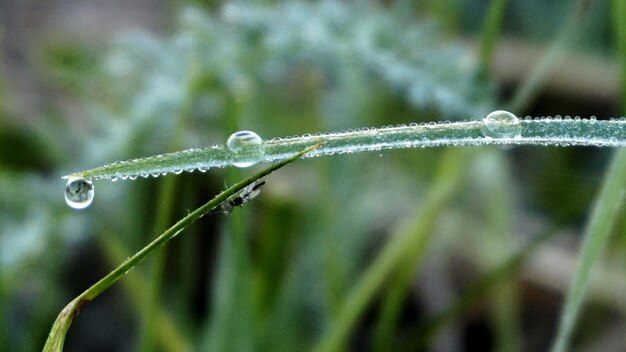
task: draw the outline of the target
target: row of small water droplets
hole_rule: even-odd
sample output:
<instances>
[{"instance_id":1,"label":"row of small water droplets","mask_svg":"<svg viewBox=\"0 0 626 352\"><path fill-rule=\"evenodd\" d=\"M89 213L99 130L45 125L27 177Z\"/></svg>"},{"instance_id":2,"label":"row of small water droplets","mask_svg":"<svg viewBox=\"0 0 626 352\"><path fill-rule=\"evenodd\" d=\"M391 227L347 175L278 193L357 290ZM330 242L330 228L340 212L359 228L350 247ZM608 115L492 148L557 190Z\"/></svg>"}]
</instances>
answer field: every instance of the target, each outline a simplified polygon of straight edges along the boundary
<instances>
[{"instance_id":1,"label":"row of small water droplets","mask_svg":"<svg viewBox=\"0 0 626 352\"><path fill-rule=\"evenodd\" d=\"M608 120L597 120L594 115L588 119L584 118L567 116L563 117L558 115L554 117L543 117L533 118L529 116L525 117L522 122L524 126L524 144L534 145L555 146L585 146L608 147L626 147L626 118L622 117Z\"/></svg>"},{"instance_id":2,"label":"row of small water droplets","mask_svg":"<svg viewBox=\"0 0 626 352\"><path fill-rule=\"evenodd\" d=\"M123 161L118 161L84 172L92 180L109 179L112 181L123 180L134 180L140 177L144 178L164 176L170 174L180 174L184 172L192 172L196 171L205 172L211 168L222 168L231 165L231 161L228 157L223 145L214 144L210 147L202 148L194 148L176 152L163 154L142 158Z\"/></svg>"},{"instance_id":3,"label":"row of small water droplets","mask_svg":"<svg viewBox=\"0 0 626 352\"><path fill-rule=\"evenodd\" d=\"M273 139L265 143L266 161L274 161L283 159L297 151L320 142L325 142L322 146L304 155L303 158L310 158L324 155L347 154L368 151L377 151L390 149L413 148L422 148L440 146L456 146L490 144L506 144L513 143L521 137L522 126L520 121L514 114L504 111L495 111L479 121L449 122L451 121L420 123L412 123L408 125L386 126L379 128L367 128L324 134L307 135Z\"/></svg>"},{"instance_id":4,"label":"row of small water droplets","mask_svg":"<svg viewBox=\"0 0 626 352\"><path fill-rule=\"evenodd\" d=\"M204 172L210 168L231 165L238 167L248 167L261 162L271 162L284 159L305 148L321 142L325 144L303 156L308 157L390 149L443 146L460 146L490 144L513 144L565 146L575 145L621 147L626 147L626 118L599 121L594 117L586 119L556 116L536 118L526 117L521 119L508 111L493 111L480 121L426 123L351 130L335 133L276 138L266 142L253 131L241 131L233 133L226 142L226 147L217 145L207 148L199 148L145 158L115 163L81 173L70 175L65 191L66 203L77 210L87 207L93 200L94 188L90 178L131 179L151 176L156 177L170 173L176 174L198 170ZM143 164L149 171L140 171Z\"/></svg>"},{"instance_id":5,"label":"row of small water droplets","mask_svg":"<svg viewBox=\"0 0 626 352\"><path fill-rule=\"evenodd\" d=\"M265 142L265 161L270 162L284 159L296 152L319 142L325 142L322 146L304 155L303 158L389 149L434 147L441 146L471 146L497 144L503 145L580 146L613 147L626 147L626 119L622 118L600 121L593 117L587 119L576 117L562 116L533 118L529 117L520 118L509 112L500 110L489 114L481 120L458 122L436 122L360 129L327 134L307 135L273 139Z\"/></svg>"}]
</instances>

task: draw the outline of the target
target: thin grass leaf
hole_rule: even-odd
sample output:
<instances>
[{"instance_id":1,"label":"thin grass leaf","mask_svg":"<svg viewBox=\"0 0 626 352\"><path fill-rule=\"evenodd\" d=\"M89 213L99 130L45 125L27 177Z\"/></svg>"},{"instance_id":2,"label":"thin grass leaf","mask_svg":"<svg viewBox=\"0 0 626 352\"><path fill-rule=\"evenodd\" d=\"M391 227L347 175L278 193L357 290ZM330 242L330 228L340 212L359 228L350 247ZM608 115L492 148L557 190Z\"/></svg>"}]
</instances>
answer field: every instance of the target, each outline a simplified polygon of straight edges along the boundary
<instances>
[{"instance_id":1,"label":"thin grass leaf","mask_svg":"<svg viewBox=\"0 0 626 352\"><path fill-rule=\"evenodd\" d=\"M194 149L109 164L93 169L69 174L63 178L103 179L101 178L122 179L165 175L169 173L191 172L196 170L205 171L210 168L238 165L243 159L248 165L260 162L275 162L284 159L305 148L324 142L324 145L307 154L305 158L351 153L397 149L448 146L513 145L570 146L626 147L626 119L622 118L608 121L600 121L595 118L585 119L565 117L525 119L520 119L511 114L507 119L493 121L490 116L509 113L498 111L490 114L480 121L451 122L403 125L397 127L369 128L358 130L288 138L275 138L243 151L233 152L225 146L215 145L211 147Z\"/></svg>"},{"instance_id":2,"label":"thin grass leaf","mask_svg":"<svg viewBox=\"0 0 626 352\"><path fill-rule=\"evenodd\" d=\"M593 268L608 240L613 226L619 216L619 211L624 207L624 197L626 193L626 150L617 150L614 156L607 173L601 190L590 217L588 225L585 231L583 243L580 252L580 260L570 289L567 295L556 337L551 352L561 352L566 351L570 343L577 319L584 302L584 296L589 284L589 278ZM626 110L626 60L626 23L623 16L626 12L626 0L614 0L613 5L613 12L615 16L615 32L622 62L622 76L623 106Z\"/></svg>"},{"instance_id":3,"label":"thin grass leaf","mask_svg":"<svg viewBox=\"0 0 626 352\"><path fill-rule=\"evenodd\" d=\"M615 36L617 39L617 48L621 64L621 72L622 82L621 97L623 110L626 110L626 23L625 19L626 13L626 0L613 0L612 11L610 12L614 15L613 21Z\"/></svg>"},{"instance_id":4,"label":"thin grass leaf","mask_svg":"<svg viewBox=\"0 0 626 352\"><path fill-rule=\"evenodd\" d=\"M485 223L484 236L480 236L484 259L490 267L505 260L513 254L513 244L515 240L515 234L513 220L517 212L513 204L515 184L513 176L504 154L498 150L490 150L482 155L481 162L477 168L481 170L477 178L484 196L485 210ZM518 280L514 277L510 277L496 288L490 298L490 313L493 324L495 350L513 352L520 350L522 340L521 336Z\"/></svg>"},{"instance_id":5,"label":"thin grass leaf","mask_svg":"<svg viewBox=\"0 0 626 352\"><path fill-rule=\"evenodd\" d=\"M550 71L563 56L566 49L577 37L582 32L580 27L584 25L587 17L591 12L593 1L585 0L577 0L560 30L553 41L551 45L538 63L534 67L530 74L518 89L509 105L509 109L513 111L522 111L535 97L539 92L543 84L549 75Z\"/></svg>"},{"instance_id":6,"label":"thin grass leaf","mask_svg":"<svg viewBox=\"0 0 626 352\"><path fill-rule=\"evenodd\" d=\"M400 263L405 263L408 257L421 251L424 244L424 237L411 231L400 231L401 235L390 239L375 260L363 274L342 305L336 317L327 328L327 330L316 347L314 351L334 351L341 350L344 346L357 321L384 283L399 267ZM409 228L413 229L418 228L417 224L434 221L442 208L459 185L459 175L462 175L461 168L468 159L462 150L454 150L447 153L440 163L440 168L436 180L423 205L422 211Z\"/></svg>"},{"instance_id":7,"label":"thin grass leaf","mask_svg":"<svg viewBox=\"0 0 626 352\"><path fill-rule=\"evenodd\" d=\"M208 351L222 351L227 350L244 351L255 351L257 339L254 328L257 323L254 319L251 279L252 274L250 240L247 223L250 218L245 210L231 214L228 224L222 232L218 252L217 267L210 302L212 312L204 331L200 349ZM249 193L256 184L252 184L244 189L237 197L242 197L242 193ZM233 179L239 174L238 170L231 170L230 174Z\"/></svg>"},{"instance_id":8,"label":"thin grass leaf","mask_svg":"<svg viewBox=\"0 0 626 352\"><path fill-rule=\"evenodd\" d=\"M479 54L480 69L481 73L486 73L491 65L493 51L501 30L502 25L504 18L507 0L492 0L488 8L488 12L485 18L482 36L480 43Z\"/></svg>"},{"instance_id":9,"label":"thin grass leaf","mask_svg":"<svg viewBox=\"0 0 626 352\"><path fill-rule=\"evenodd\" d=\"M594 265L599 259L601 254L609 239L614 224L624 204L624 198L626 190L626 150L622 149L616 152L607 173L604 183L596 201L585 232L582 246L580 252L580 257L573 281L567 295L556 337L551 352L562 352L567 350L581 309L584 303L584 299L589 283L591 273Z\"/></svg>"},{"instance_id":10,"label":"thin grass leaf","mask_svg":"<svg viewBox=\"0 0 626 352\"><path fill-rule=\"evenodd\" d=\"M319 147L321 145L315 145L302 150L291 157L275 164L248 178L235 184L219 194L211 200L184 217L149 244L69 303L60 313L53 325L43 350L47 352L57 352L62 351L66 334L73 320L83 305L93 300L109 287L120 279L129 271L166 243L175 237L187 227L210 211L221 205L225 201L248 185L299 158L303 155Z\"/></svg>"},{"instance_id":11,"label":"thin grass leaf","mask_svg":"<svg viewBox=\"0 0 626 352\"><path fill-rule=\"evenodd\" d=\"M420 269L427 249L433 238L439 214L446 203L442 202L432 206L426 205L428 211L418 207L413 215L408 217L410 221L390 237L393 238L414 237L412 250L406 250L398 260L395 272L390 273L391 277L388 292L383 300L379 319L374 336L374 350L379 351L389 350L393 342L393 331L396 331L398 318L401 313L402 305L409 293L412 280ZM454 169L445 169L446 174L439 173L437 179L446 179L457 178L456 183L461 178L461 174L447 174L447 172L459 172L466 165L459 165ZM455 152L448 152L444 159L461 163L461 161L455 159ZM462 162L467 163L468 159Z\"/></svg>"},{"instance_id":12,"label":"thin grass leaf","mask_svg":"<svg viewBox=\"0 0 626 352\"><path fill-rule=\"evenodd\" d=\"M154 324L154 328L157 332L156 336L163 351L176 352L187 352L192 351L190 338L186 336L185 331L181 326L179 321L175 320L162 309L159 309L153 313ZM136 307L138 314L149 309L150 302L147 298L150 293L150 282L143 277L139 271L131 271L121 283L132 303L132 307ZM105 232L99 236L99 240L106 255L111 263L118 263L124 261L127 257L128 250L122 244L112 233Z\"/></svg>"},{"instance_id":13,"label":"thin grass leaf","mask_svg":"<svg viewBox=\"0 0 626 352\"><path fill-rule=\"evenodd\" d=\"M449 305L442 311L418 326L411 342L409 342L410 350L420 350L426 347L436 336L438 332L464 312L471 308L478 298L484 296L505 280L523 264L526 258L537 250L541 245L558 233L554 230L550 230L541 235L536 237L528 244L478 281L474 282L456 301Z\"/></svg>"},{"instance_id":14,"label":"thin grass leaf","mask_svg":"<svg viewBox=\"0 0 626 352\"><path fill-rule=\"evenodd\" d=\"M244 351L255 351L257 341L255 331L256 324L253 305L251 286L251 266L249 237L245 227L246 221L243 212L237 212L229 222L229 226L223 232L219 249L219 256L216 263L217 269L212 295L210 299L212 313L204 331L200 349L208 351L221 351L225 350Z\"/></svg>"},{"instance_id":15,"label":"thin grass leaf","mask_svg":"<svg viewBox=\"0 0 626 352\"><path fill-rule=\"evenodd\" d=\"M144 309L142 313L142 330L138 345L138 351L154 351L158 335L156 318L162 306L159 300L162 291L163 279L166 263L166 253L163 251L155 254L150 269L150 286L147 292L147 301ZM167 228L167 224L171 221L177 182L177 178L165 178L159 188L159 198L157 202L158 206L156 212L153 233L160 233Z\"/></svg>"}]
</instances>

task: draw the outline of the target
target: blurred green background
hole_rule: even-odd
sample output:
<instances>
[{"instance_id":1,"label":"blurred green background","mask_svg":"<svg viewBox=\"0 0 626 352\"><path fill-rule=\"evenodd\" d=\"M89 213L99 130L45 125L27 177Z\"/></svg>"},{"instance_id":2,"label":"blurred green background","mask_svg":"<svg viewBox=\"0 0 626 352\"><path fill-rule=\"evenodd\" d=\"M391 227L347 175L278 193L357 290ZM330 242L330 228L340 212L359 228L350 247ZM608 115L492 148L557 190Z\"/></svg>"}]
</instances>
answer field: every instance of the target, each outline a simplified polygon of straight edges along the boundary
<instances>
[{"instance_id":1,"label":"blurred green background","mask_svg":"<svg viewBox=\"0 0 626 352\"><path fill-rule=\"evenodd\" d=\"M64 305L156 236L161 231L229 185L259 169L215 170L131 181L97 181L94 204L81 212L64 205L62 175L110 162L223 142L235 130L252 130L267 138L367 127L445 120L480 119L491 110L505 109L564 26L575 1L510 0L506 4L500 36L490 61L478 58L486 14L496 2L476 0L408 1L144 1L0 0L0 351L36 351L41 349L52 323ZM218 212L206 216L103 295L79 311L66 340L66 351L290 351L311 349L343 327L348 331L344 350L543 351L550 346L558 321L563 296L575 269L580 236L612 150L595 148L489 147L406 150L328 157L297 162L268 177L260 196L228 216ZM569 115L608 117L621 116L620 74L608 1L587 1L577 25L530 100L512 111L520 116ZM624 350L626 219L622 214L610 247L595 271L588 301L573 341L575 350L608 351ZM337 322L347 302L360 297L356 288L367 270L385 274L353 324ZM387 271L375 269L382 247L401 237L414 238L413 245ZM552 238L524 254L522 264L513 260L525 243L544 233Z\"/></svg>"}]
</instances>

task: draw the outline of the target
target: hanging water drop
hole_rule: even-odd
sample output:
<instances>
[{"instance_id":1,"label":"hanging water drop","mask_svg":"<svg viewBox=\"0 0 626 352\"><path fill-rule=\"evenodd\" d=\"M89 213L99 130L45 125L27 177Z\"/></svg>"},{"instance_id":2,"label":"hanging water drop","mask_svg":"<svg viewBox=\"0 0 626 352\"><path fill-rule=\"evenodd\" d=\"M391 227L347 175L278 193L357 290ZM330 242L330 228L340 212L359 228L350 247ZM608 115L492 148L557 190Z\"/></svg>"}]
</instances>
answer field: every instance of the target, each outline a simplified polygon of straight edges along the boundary
<instances>
[{"instance_id":1,"label":"hanging water drop","mask_svg":"<svg viewBox=\"0 0 626 352\"><path fill-rule=\"evenodd\" d=\"M522 128L521 123L518 117L511 113L506 111L498 110L487 115L482 121L483 125L480 129L485 137L497 139L506 138L515 138L521 136L521 130Z\"/></svg>"},{"instance_id":2,"label":"hanging water drop","mask_svg":"<svg viewBox=\"0 0 626 352\"><path fill-rule=\"evenodd\" d=\"M263 140L259 135L251 131L239 131L232 134L228 139L226 144L231 154L232 160L232 164L237 167L249 167L259 162L263 158L264 154Z\"/></svg>"},{"instance_id":3,"label":"hanging water drop","mask_svg":"<svg viewBox=\"0 0 626 352\"><path fill-rule=\"evenodd\" d=\"M83 209L87 207L92 203L94 196L94 187L91 181L83 178L70 178L67 183L65 189L65 200L67 204L71 207L75 209Z\"/></svg>"}]
</instances>

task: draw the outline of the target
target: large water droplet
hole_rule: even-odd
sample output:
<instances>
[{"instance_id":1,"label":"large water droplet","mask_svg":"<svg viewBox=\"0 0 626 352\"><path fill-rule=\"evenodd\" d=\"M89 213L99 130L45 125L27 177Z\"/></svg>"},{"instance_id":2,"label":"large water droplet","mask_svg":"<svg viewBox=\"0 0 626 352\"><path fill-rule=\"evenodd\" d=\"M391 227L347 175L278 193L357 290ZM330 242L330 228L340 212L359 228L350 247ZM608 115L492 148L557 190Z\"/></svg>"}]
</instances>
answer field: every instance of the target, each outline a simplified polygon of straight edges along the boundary
<instances>
[{"instance_id":1,"label":"large water droplet","mask_svg":"<svg viewBox=\"0 0 626 352\"><path fill-rule=\"evenodd\" d=\"M259 162L264 157L264 148L262 144L262 138L254 132L250 131L239 131L232 134L228 139L226 145L231 153L233 165L239 167L249 167Z\"/></svg>"},{"instance_id":2,"label":"large water droplet","mask_svg":"<svg viewBox=\"0 0 626 352\"><path fill-rule=\"evenodd\" d=\"M65 189L65 200L67 204L71 207L75 209L83 209L87 207L92 203L94 196L94 187L91 181L83 178L70 178L67 183Z\"/></svg>"},{"instance_id":3,"label":"large water droplet","mask_svg":"<svg viewBox=\"0 0 626 352\"><path fill-rule=\"evenodd\" d=\"M482 132L485 137L497 139L504 138L515 138L520 136L522 127L519 118L507 111L498 110L487 115L482 121L483 125L481 128Z\"/></svg>"}]
</instances>

